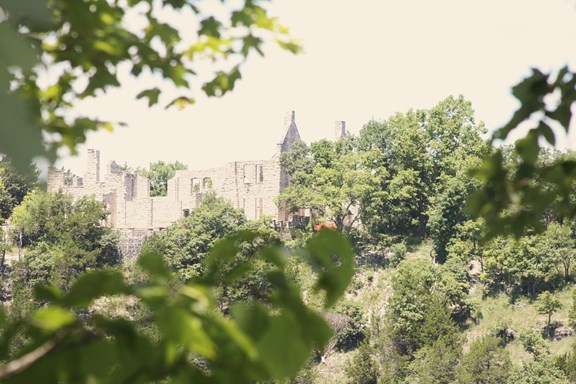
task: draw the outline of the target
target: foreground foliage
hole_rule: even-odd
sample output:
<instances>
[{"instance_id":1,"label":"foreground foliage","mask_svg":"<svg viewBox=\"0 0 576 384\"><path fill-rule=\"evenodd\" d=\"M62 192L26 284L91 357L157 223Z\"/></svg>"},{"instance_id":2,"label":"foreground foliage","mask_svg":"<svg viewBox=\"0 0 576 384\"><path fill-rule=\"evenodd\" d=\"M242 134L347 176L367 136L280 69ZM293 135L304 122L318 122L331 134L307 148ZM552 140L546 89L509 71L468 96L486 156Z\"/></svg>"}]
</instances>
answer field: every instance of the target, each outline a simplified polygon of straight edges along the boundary
<instances>
[{"instance_id":1,"label":"foreground foliage","mask_svg":"<svg viewBox=\"0 0 576 384\"><path fill-rule=\"evenodd\" d=\"M273 267L266 277L272 288L268 306L261 303L247 303L234 305L228 318L217 311L211 288L225 280L229 283L249 272L252 264L236 257L243 242L254 242L258 235L253 232L241 232L216 244L206 259L204 276L174 288L172 274L163 263L161 256L153 252L143 252L138 263L149 277L142 283L130 283L118 272L92 272L81 277L66 293L54 286L40 287L36 290L36 298L50 304L34 311L28 318L15 320L0 316L0 362L0 380L4 383L121 383L125 382L136 383L167 379L171 382L244 383L295 376L315 348L320 348L331 337L331 330L321 316L305 305L298 287L287 278L285 268L288 255L278 248L270 247L261 249L256 256ZM336 232L323 230L309 241L300 254L316 271L316 289L324 292L326 308L333 306L346 288L353 272L351 247ZM149 309L158 332L158 337L155 341L141 333L132 321L102 316L90 308L95 298L111 295L127 295L134 297ZM17 332L24 332L29 340L24 347L11 356L9 347Z\"/></svg>"},{"instance_id":2,"label":"foreground foliage","mask_svg":"<svg viewBox=\"0 0 576 384\"><path fill-rule=\"evenodd\" d=\"M0 114L12 117L0 124L0 153L9 155L21 169L36 155L54 160L57 148L66 147L75 154L77 144L84 142L89 131L112 128L112 123L89 116L72 116L74 107L80 100L100 95L121 85L124 76L145 77L149 88L144 88L134 97L145 99L150 106L160 103L167 107L184 107L194 103L198 91L210 96L220 96L232 90L241 76L241 66L253 50L262 55L264 41L274 41L283 49L298 53L301 47L288 36L288 30L268 14L261 1L246 0L220 7L209 1L169 0L135 0L121 1L95 0L88 2L73 0L5 0L0 3L0 44L3 54L0 64ZM185 26L164 20L183 16L189 19ZM167 100L163 99L164 91L176 91L177 96ZM200 64L207 59L211 63L207 70Z\"/></svg>"},{"instance_id":3,"label":"foreground foliage","mask_svg":"<svg viewBox=\"0 0 576 384\"><path fill-rule=\"evenodd\" d=\"M525 126L530 128L527 134L514 144L514 155L518 157L516 163L510 164L506 162L506 149L496 148L491 155L483 160L483 164L475 169L472 173L483 185L473 196L470 201L471 209L486 220L487 237L509 234L517 238L525 234L526 228L541 231L545 228L545 221L541 219L550 211L561 220L576 218L576 208L574 190L576 179L576 159L572 156L559 156L551 161L546 161L546 151L541 143L546 142L552 146L556 144L558 133L551 127L560 127L567 135L572 127L573 106L576 102L576 73L566 66L549 74L533 68L531 75L512 88L512 93L521 104L508 123L493 133L491 139L491 143L499 143L520 127Z\"/></svg>"}]
</instances>

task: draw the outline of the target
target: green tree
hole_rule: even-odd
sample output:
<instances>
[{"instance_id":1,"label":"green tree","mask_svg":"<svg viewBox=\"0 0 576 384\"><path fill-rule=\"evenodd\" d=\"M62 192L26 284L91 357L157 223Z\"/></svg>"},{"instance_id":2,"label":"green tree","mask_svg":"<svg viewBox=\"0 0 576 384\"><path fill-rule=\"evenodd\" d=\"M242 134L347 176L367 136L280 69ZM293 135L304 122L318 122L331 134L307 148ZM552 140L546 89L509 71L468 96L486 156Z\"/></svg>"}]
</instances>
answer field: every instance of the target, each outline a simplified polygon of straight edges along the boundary
<instances>
[{"instance_id":1,"label":"green tree","mask_svg":"<svg viewBox=\"0 0 576 384\"><path fill-rule=\"evenodd\" d=\"M486 244L481 241L484 232L482 219L475 220L468 220L457 225L455 229L456 234L450 238L450 240L447 246L448 256L449 259L455 259L467 261L476 260L480 263L481 272L484 272L484 252Z\"/></svg>"},{"instance_id":2,"label":"green tree","mask_svg":"<svg viewBox=\"0 0 576 384\"><path fill-rule=\"evenodd\" d=\"M569 382L563 372L553 364L553 361L546 357L545 359L537 360L514 367L511 371L506 384L568 384Z\"/></svg>"},{"instance_id":3,"label":"green tree","mask_svg":"<svg viewBox=\"0 0 576 384\"><path fill-rule=\"evenodd\" d=\"M567 225L562 225L553 221L541 235L540 247L542 252L562 266L565 281L569 281L572 276L572 266L576 257L576 242L574 239L572 228Z\"/></svg>"},{"instance_id":4,"label":"green tree","mask_svg":"<svg viewBox=\"0 0 576 384\"><path fill-rule=\"evenodd\" d=\"M25 284L32 286L49 282L66 289L82 273L88 270L120 264L120 255L117 247L118 237L111 229L103 225L107 215L102 203L96 201L89 196L73 202L72 196L59 192L55 194L35 191L26 196L21 205L15 208L11 220L16 233L22 234L23 244L27 247L23 261L28 272Z\"/></svg>"},{"instance_id":5,"label":"green tree","mask_svg":"<svg viewBox=\"0 0 576 384\"><path fill-rule=\"evenodd\" d=\"M493 336L486 336L476 340L472 343L469 350L462 358L458 366L455 383L462 384L494 384L505 383L509 375L512 365L508 351L501 346L499 340Z\"/></svg>"},{"instance_id":6,"label":"green tree","mask_svg":"<svg viewBox=\"0 0 576 384\"><path fill-rule=\"evenodd\" d=\"M155 240L154 246L164 255L167 265L183 279L186 280L203 273L203 262L215 243L222 238L239 230L246 221L243 212L235 208L226 200L211 193L207 193L199 206L191 211L190 215L173 224Z\"/></svg>"},{"instance_id":7,"label":"green tree","mask_svg":"<svg viewBox=\"0 0 576 384\"><path fill-rule=\"evenodd\" d=\"M360 148L367 153L367 160L373 181L376 187L374 192L366 195L362 202L363 210L362 221L372 235L383 233L391 235L407 235L424 236L427 218L425 212L429 204L430 172L431 166L430 159L426 154L426 133L421 129L424 111L409 111L404 115L399 113L383 122L370 121L361 129L359 138Z\"/></svg>"},{"instance_id":8,"label":"green tree","mask_svg":"<svg viewBox=\"0 0 576 384\"><path fill-rule=\"evenodd\" d=\"M452 304L442 289L442 285L438 283L440 279L438 273L430 261L422 259L413 259L400 262L392 281L392 287L395 293L388 301L387 322L391 339L400 355L411 356L420 348L426 345L432 345L439 337L456 335L458 331L447 305Z\"/></svg>"},{"instance_id":9,"label":"green tree","mask_svg":"<svg viewBox=\"0 0 576 384\"><path fill-rule=\"evenodd\" d=\"M477 124L474 119L472 105L461 97L448 97L430 110L409 111L403 115L399 113L382 122L371 121L362 128L359 139L359 148L367 153L367 163L377 190L367 195L362 203L363 209L362 221L372 235L379 233L404 236L411 235L423 238L427 234L428 212L438 194L446 190L446 184L473 163L471 159L482 156L487 148L481 136L485 131L483 124Z\"/></svg>"},{"instance_id":10,"label":"green tree","mask_svg":"<svg viewBox=\"0 0 576 384\"><path fill-rule=\"evenodd\" d=\"M435 260L440 263L444 263L449 255L448 246L452 238L456 237L461 225L471 218L465 211L465 203L467 199L474 187L474 184L469 177L454 177L447 182L444 190L434 199L434 203L430 210L429 214L430 218L428 224L430 233L434 244Z\"/></svg>"},{"instance_id":11,"label":"green tree","mask_svg":"<svg viewBox=\"0 0 576 384\"><path fill-rule=\"evenodd\" d=\"M519 341L521 342L523 347L524 347L525 351L533 355L535 359L548 356L549 354L549 349L541 333L534 332L533 330L528 330L521 333L519 337Z\"/></svg>"},{"instance_id":12,"label":"green tree","mask_svg":"<svg viewBox=\"0 0 576 384\"><path fill-rule=\"evenodd\" d=\"M311 210L315 221L328 221L333 222L339 232L349 234L351 229L360 217L361 206L360 201L369 189L369 175L365 168L362 153L358 152L353 138L346 138L335 142L323 140L311 144L310 149L302 143L295 146L294 150L282 156L281 163L290 178L290 184L278 197L278 204L283 207L289 212L295 212L304 207Z\"/></svg>"},{"instance_id":13,"label":"green tree","mask_svg":"<svg viewBox=\"0 0 576 384\"><path fill-rule=\"evenodd\" d=\"M515 290L525 294L534 296L539 292L552 285L558 276L557 261L550 257L548 252L544 252L541 245L542 237L537 235L522 236L517 240L506 238L498 238L488 244L483 252L485 263L485 278L495 285L499 285L508 290Z\"/></svg>"},{"instance_id":14,"label":"green tree","mask_svg":"<svg viewBox=\"0 0 576 384\"><path fill-rule=\"evenodd\" d=\"M15 209L11 217L11 221L16 231L22 231L24 246L44 241L51 244L61 243L63 239L69 239L80 245L88 247L94 246L102 236L111 230L104 225L107 215L104 204L91 197L84 197L75 201L71 195L62 192L52 193L34 191L26 196L22 204Z\"/></svg>"},{"instance_id":15,"label":"green tree","mask_svg":"<svg viewBox=\"0 0 576 384\"><path fill-rule=\"evenodd\" d=\"M404 382L408 384L423 384L427 383L434 384L450 384L454 382L455 373L455 369L460 359L462 351L460 343L455 343L452 336L441 337L432 344L422 348L415 353L414 358L409 367L410 374Z\"/></svg>"},{"instance_id":16,"label":"green tree","mask_svg":"<svg viewBox=\"0 0 576 384\"><path fill-rule=\"evenodd\" d=\"M349 383L354 384L376 384L378 379L378 372L376 362L374 358L374 351L371 347L369 340L364 340L351 358L347 362L344 369Z\"/></svg>"},{"instance_id":17,"label":"green tree","mask_svg":"<svg viewBox=\"0 0 576 384\"><path fill-rule=\"evenodd\" d=\"M232 90L241 76L241 67L251 52L263 53L262 48L266 41L276 41L281 48L297 53L301 47L288 36L288 30L269 14L261 2L249 0L231 4L220 12L206 1L166 0L159 1L147 0L114 1L98 0L84 3L73 0L36 0L32 3L8 0L1 3L0 44L5 48L5 58L0 67L1 113L12 117L10 122L4 121L0 130L0 152L9 155L19 168L23 167L35 156L45 156L53 160L58 147L68 147L72 153L76 153L76 145L85 141L86 134L92 130L113 128L111 123L85 116L70 118L70 112L78 100L93 97L120 86L120 69L125 68L135 77L154 75L172 85L146 86L134 97L146 99L149 106L161 103L168 106L182 107L194 103L193 94L201 89L207 96L220 96ZM185 14L190 20L186 28L191 27L194 33L165 22L163 14ZM201 58L212 59L212 72L203 84L195 77ZM171 100L164 100L162 90L177 88L181 95ZM51 82L43 82L43 68L49 68ZM139 23L127 23L128 18L138 16L142 12ZM44 142L42 134L50 134L57 139Z\"/></svg>"},{"instance_id":18,"label":"green tree","mask_svg":"<svg viewBox=\"0 0 576 384\"><path fill-rule=\"evenodd\" d=\"M31 165L23 169L16 169L8 158L5 157L0 160L0 221L8 219L12 213L13 209L21 203L26 195L36 187L38 182L38 171L36 167Z\"/></svg>"},{"instance_id":19,"label":"green tree","mask_svg":"<svg viewBox=\"0 0 576 384\"><path fill-rule=\"evenodd\" d=\"M171 163L167 163L163 161L158 161L149 164L149 169L137 169L137 173L149 179L150 181L150 196L166 196L167 192L168 180L172 179L175 175L175 170L187 170L188 166L178 161Z\"/></svg>"},{"instance_id":20,"label":"green tree","mask_svg":"<svg viewBox=\"0 0 576 384\"><path fill-rule=\"evenodd\" d=\"M551 323L551 316L560 309L563 307L559 299L549 292L546 291L541 294L538 297L536 305L536 308L539 314L546 315L547 317L547 327L550 327Z\"/></svg>"}]
</instances>

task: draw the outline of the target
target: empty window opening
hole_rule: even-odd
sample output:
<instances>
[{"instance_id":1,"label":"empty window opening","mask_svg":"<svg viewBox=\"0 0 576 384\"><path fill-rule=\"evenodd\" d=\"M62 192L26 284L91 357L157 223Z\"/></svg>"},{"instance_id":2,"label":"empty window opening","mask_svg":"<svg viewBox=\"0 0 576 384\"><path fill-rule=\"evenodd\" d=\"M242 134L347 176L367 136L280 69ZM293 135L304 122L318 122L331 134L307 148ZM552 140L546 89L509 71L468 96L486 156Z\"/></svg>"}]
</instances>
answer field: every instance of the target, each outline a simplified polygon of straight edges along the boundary
<instances>
[{"instance_id":1,"label":"empty window opening","mask_svg":"<svg viewBox=\"0 0 576 384\"><path fill-rule=\"evenodd\" d=\"M200 180L197 178L192 178L191 181L191 194L200 192Z\"/></svg>"},{"instance_id":2,"label":"empty window opening","mask_svg":"<svg viewBox=\"0 0 576 384\"><path fill-rule=\"evenodd\" d=\"M203 180L203 189L212 189L212 179L209 177L205 177Z\"/></svg>"},{"instance_id":3,"label":"empty window opening","mask_svg":"<svg viewBox=\"0 0 576 384\"><path fill-rule=\"evenodd\" d=\"M251 184L252 182L252 180L253 174L251 174L250 169L251 168L249 165L245 164L243 167L243 176L244 184Z\"/></svg>"},{"instance_id":4,"label":"empty window opening","mask_svg":"<svg viewBox=\"0 0 576 384\"><path fill-rule=\"evenodd\" d=\"M258 183L262 183L264 181L263 166L264 165L259 164L257 165L256 166L256 180Z\"/></svg>"},{"instance_id":5,"label":"empty window opening","mask_svg":"<svg viewBox=\"0 0 576 384\"><path fill-rule=\"evenodd\" d=\"M259 198L258 201L258 214L257 218L262 218L263 216L263 198Z\"/></svg>"}]
</instances>

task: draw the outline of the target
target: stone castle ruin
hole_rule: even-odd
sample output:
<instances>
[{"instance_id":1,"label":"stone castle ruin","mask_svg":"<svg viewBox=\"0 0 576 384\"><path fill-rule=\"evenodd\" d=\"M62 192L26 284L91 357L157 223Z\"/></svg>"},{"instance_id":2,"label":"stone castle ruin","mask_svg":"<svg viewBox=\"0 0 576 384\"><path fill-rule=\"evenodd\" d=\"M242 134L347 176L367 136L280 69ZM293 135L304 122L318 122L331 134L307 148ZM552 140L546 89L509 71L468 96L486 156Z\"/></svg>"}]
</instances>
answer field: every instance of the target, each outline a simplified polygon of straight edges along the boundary
<instances>
[{"instance_id":1,"label":"stone castle ruin","mask_svg":"<svg viewBox=\"0 0 576 384\"><path fill-rule=\"evenodd\" d=\"M294 143L301 140L295 121L295 111L289 111L285 118L284 134L272 158L268 160L231 162L221 167L202 170L177 170L175 177L168 181L167 196L157 197L150 197L150 184L148 179L136 173L127 173L115 162L109 163L103 176L100 175L100 152L93 149L88 150L87 168L84 177L67 177L65 170L50 169L48 176L48 192L56 192L60 190L77 198L90 195L104 202L109 212L108 224L112 227L116 228L128 238L135 239L134 247L138 248L144 238L150 233L162 230L182 217L186 216L199 205L206 193L212 191L217 195L229 200L235 208L242 209L248 219L258 219L265 216L270 217L277 223L286 223L296 218L280 210L275 203L275 199L290 181L280 166L280 155L292 149ZM344 122L336 122L336 134L337 138L346 134Z\"/></svg>"}]
</instances>

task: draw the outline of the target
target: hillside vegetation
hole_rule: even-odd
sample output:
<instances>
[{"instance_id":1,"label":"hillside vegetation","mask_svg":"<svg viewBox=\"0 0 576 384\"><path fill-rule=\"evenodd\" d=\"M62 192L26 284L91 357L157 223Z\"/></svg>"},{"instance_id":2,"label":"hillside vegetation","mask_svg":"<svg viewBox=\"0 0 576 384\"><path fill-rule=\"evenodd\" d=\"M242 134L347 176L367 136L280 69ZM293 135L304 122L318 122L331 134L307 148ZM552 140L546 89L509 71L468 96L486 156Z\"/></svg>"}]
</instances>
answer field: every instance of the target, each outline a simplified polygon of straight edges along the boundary
<instances>
[{"instance_id":1,"label":"hillside vegetation","mask_svg":"<svg viewBox=\"0 0 576 384\"><path fill-rule=\"evenodd\" d=\"M527 296L514 296L503 293L487 296L485 286L480 280L470 284L468 299L476 305L473 317L467 320L460 329L462 340L462 353L468 353L474 342L489 336L496 336L498 343L509 357L512 366L520 367L533 362L537 357L531 352L526 340L528 335L532 336L544 355L549 354L551 361L556 362L561 359L571 356L576 340L570 312L575 310L573 299L576 286L571 282L558 289L554 294L561 304L561 308L551 316L555 332L553 337L546 331L547 316L538 312L538 304L537 297ZM386 303L393 294L392 277L396 271L395 268L381 268L368 265L359 267L344 298L356 303L364 315L363 319L373 344L380 331L374 324L374 320L383 317L386 310ZM345 383L372 382L370 378L351 377L349 370L356 356L361 354L359 348L351 351L336 351L328 356L326 360L318 364L315 369L315 383ZM416 247L412 252L407 252L406 259L418 258L423 260L430 259L430 250L432 246L430 242L424 242ZM446 382L476 382L459 380ZM574 376L570 380L565 382L573 382ZM379 372L373 376L378 378Z\"/></svg>"},{"instance_id":2,"label":"hillside vegetation","mask_svg":"<svg viewBox=\"0 0 576 384\"><path fill-rule=\"evenodd\" d=\"M2 299L0 346L0 382L27 383L40 376L51 382L118 382L140 382L172 380L225 383L231 382L356 383L567 383L576 380L574 268L576 261L576 224L554 206L576 195L561 196L542 212L536 225L515 228L515 238L494 232L495 221L466 208L486 185L470 175L498 150L502 155L503 167L516 176L523 161L511 148L493 150L483 138L485 127L475 120L472 105L462 97L448 97L430 109L398 113L384 121L368 121L357 136L347 136L335 142L299 143L280 160L292 182L276 199L280 208L295 214L305 207L311 214L308 227L278 234L268 218L251 222L225 199L208 193L198 207L163 232L147 239L136 264L119 258L117 233L103 225L107 214L103 204L89 197L76 200L63 193L50 194L30 186L30 178L4 178L2 186L6 200L4 216L10 219L12 243L23 246L23 260L0 264ZM538 165L566 163L575 159L571 154L542 149ZM552 181L538 180L538 190L554 190ZM501 214L504 222L518 213L512 209ZM10 162L2 162L4 175L12 172Z\"/></svg>"}]
</instances>

